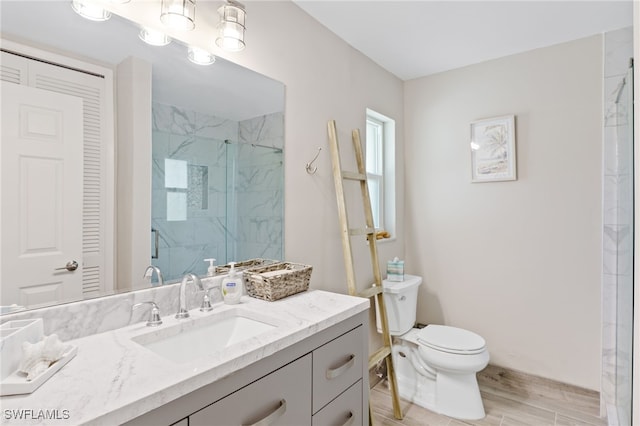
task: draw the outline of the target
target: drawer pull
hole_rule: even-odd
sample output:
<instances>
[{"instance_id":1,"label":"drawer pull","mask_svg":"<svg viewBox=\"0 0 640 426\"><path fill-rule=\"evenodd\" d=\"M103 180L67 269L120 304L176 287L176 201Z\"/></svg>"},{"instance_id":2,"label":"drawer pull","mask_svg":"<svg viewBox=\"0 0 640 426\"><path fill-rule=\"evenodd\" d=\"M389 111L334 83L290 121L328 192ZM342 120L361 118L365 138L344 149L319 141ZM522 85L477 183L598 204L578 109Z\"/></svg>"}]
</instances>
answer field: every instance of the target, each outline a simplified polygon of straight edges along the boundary
<instances>
[{"instance_id":1,"label":"drawer pull","mask_svg":"<svg viewBox=\"0 0 640 426\"><path fill-rule=\"evenodd\" d=\"M353 423L355 418L352 412L350 410L348 417L348 418L344 424L342 425L345 426L351 426Z\"/></svg>"},{"instance_id":2,"label":"drawer pull","mask_svg":"<svg viewBox=\"0 0 640 426\"><path fill-rule=\"evenodd\" d=\"M355 359L355 355L351 354L347 362L341 366L334 369L327 369L326 374L326 378L329 380L333 379L341 375L354 365Z\"/></svg>"},{"instance_id":3,"label":"drawer pull","mask_svg":"<svg viewBox=\"0 0 640 426\"><path fill-rule=\"evenodd\" d=\"M248 426L269 426L273 424L276 420L283 416L286 411L286 400L282 399L278 408L277 408L271 413L265 417L258 421Z\"/></svg>"}]
</instances>

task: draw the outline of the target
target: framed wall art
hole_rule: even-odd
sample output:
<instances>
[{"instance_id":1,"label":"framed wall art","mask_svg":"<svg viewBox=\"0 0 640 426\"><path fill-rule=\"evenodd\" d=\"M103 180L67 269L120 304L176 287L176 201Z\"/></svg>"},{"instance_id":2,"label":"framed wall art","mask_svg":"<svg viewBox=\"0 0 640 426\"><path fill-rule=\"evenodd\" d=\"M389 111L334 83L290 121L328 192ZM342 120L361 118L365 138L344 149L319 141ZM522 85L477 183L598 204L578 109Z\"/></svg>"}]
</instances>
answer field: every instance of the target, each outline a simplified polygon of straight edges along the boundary
<instances>
[{"instance_id":1,"label":"framed wall art","mask_svg":"<svg viewBox=\"0 0 640 426\"><path fill-rule=\"evenodd\" d=\"M484 182L509 181L517 179L516 170L515 120L515 115L509 115L475 121L471 123L471 137L470 146L471 150L472 182Z\"/></svg>"}]
</instances>

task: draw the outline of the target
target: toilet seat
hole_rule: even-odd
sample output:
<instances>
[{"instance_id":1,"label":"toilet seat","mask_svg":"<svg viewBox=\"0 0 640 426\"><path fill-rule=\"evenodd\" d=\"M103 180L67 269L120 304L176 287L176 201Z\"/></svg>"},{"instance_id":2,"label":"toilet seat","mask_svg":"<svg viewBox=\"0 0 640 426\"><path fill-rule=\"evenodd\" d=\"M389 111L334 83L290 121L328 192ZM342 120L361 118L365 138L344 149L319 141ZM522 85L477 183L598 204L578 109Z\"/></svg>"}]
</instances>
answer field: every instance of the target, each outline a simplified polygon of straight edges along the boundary
<instances>
[{"instance_id":1,"label":"toilet seat","mask_svg":"<svg viewBox=\"0 0 640 426\"><path fill-rule=\"evenodd\" d=\"M419 344L441 352L464 355L472 355L481 353L486 350L486 342L482 337L472 332L467 330L449 326L437 325L429 325L417 332L417 340Z\"/></svg>"}]
</instances>

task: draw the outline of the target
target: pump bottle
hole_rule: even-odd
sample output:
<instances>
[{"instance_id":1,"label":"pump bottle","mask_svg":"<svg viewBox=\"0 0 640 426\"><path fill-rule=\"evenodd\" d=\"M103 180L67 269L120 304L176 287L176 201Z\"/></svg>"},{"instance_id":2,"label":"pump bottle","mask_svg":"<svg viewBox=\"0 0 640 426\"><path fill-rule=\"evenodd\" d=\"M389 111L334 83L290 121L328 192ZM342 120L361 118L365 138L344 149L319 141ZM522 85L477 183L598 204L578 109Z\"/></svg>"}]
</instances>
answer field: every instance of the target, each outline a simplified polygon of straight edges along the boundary
<instances>
[{"instance_id":1,"label":"pump bottle","mask_svg":"<svg viewBox=\"0 0 640 426\"><path fill-rule=\"evenodd\" d=\"M211 277L215 275L215 268L214 263L216 259L214 258L207 258L209 259L204 259L205 262L209 262L209 266L207 272L207 276Z\"/></svg>"},{"instance_id":2,"label":"pump bottle","mask_svg":"<svg viewBox=\"0 0 640 426\"><path fill-rule=\"evenodd\" d=\"M239 303L243 292L242 278L237 276L235 269L235 262L229 262L230 266L228 277L224 278L221 285L221 290L223 297L224 302L227 304L235 304Z\"/></svg>"}]
</instances>

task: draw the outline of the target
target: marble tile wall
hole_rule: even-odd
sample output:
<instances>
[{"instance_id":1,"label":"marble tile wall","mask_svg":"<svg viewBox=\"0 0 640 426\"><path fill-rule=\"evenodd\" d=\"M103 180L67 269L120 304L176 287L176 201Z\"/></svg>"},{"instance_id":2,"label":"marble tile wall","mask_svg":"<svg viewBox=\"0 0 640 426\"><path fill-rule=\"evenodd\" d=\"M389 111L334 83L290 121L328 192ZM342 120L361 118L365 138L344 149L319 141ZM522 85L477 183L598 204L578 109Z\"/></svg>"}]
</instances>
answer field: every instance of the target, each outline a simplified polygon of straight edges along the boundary
<instances>
[{"instance_id":1,"label":"marble tile wall","mask_svg":"<svg viewBox=\"0 0 640 426\"><path fill-rule=\"evenodd\" d=\"M633 31L631 27L604 34L604 75L603 186L603 251L602 306L603 329L602 344L602 402L606 410L610 426L630 424L631 389L633 281L633 148L629 101L631 84L625 80L629 67L629 60L633 55Z\"/></svg>"},{"instance_id":2,"label":"marble tile wall","mask_svg":"<svg viewBox=\"0 0 640 426\"><path fill-rule=\"evenodd\" d=\"M257 257L279 260L283 258L283 216L284 212L283 177L284 113L276 113L240 122L240 143L237 150L238 168L233 184L237 197L237 222L236 254L238 259Z\"/></svg>"},{"instance_id":3,"label":"marble tile wall","mask_svg":"<svg viewBox=\"0 0 640 426\"><path fill-rule=\"evenodd\" d=\"M238 139L240 143L244 143L284 149L284 112L278 112L270 114L261 116L239 122L239 132Z\"/></svg>"},{"instance_id":4,"label":"marble tile wall","mask_svg":"<svg viewBox=\"0 0 640 426\"><path fill-rule=\"evenodd\" d=\"M152 227L160 232L159 257L151 262L162 270L166 280L175 280L190 271L203 276L208 265L202 259L214 257L219 265L231 261L258 257L282 259L283 178L282 149L284 142L284 113L270 114L239 122L217 118L171 106L153 103L153 168ZM165 163L166 159L183 161L187 176L184 184L174 183L180 179L167 179L176 174L175 165L167 169Z\"/></svg>"},{"instance_id":5,"label":"marble tile wall","mask_svg":"<svg viewBox=\"0 0 640 426\"><path fill-rule=\"evenodd\" d=\"M62 341L68 341L112 330L136 323L141 323L147 320L149 316L149 311L145 309L137 309L133 312L132 307L135 303L153 301L158 305L161 316L172 315L178 311L179 284L159 286L76 302L25 311L2 316L0 322L4 323L9 321L36 318L43 318L44 335L57 334ZM186 294L188 308L192 309L200 306L204 293L189 284ZM206 289L215 284L214 278L204 277L202 282ZM210 292L212 303L222 302L219 292Z\"/></svg>"}]
</instances>

